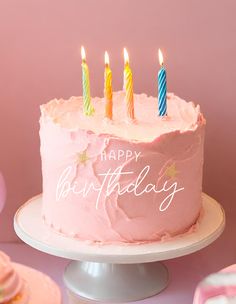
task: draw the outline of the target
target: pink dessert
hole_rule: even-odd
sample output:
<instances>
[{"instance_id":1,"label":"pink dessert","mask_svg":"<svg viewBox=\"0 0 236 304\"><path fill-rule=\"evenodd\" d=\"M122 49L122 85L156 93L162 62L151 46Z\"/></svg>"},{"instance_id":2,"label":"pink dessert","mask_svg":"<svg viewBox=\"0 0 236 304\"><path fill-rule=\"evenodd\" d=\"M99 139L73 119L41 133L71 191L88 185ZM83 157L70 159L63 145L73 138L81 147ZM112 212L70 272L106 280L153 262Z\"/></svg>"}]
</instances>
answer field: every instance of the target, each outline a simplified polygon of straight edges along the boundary
<instances>
[{"instance_id":1,"label":"pink dessert","mask_svg":"<svg viewBox=\"0 0 236 304\"><path fill-rule=\"evenodd\" d=\"M193 304L231 304L236 303L236 264L219 271L221 272L215 273L210 275L201 282L198 286L195 292Z\"/></svg>"},{"instance_id":2,"label":"pink dessert","mask_svg":"<svg viewBox=\"0 0 236 304\"><path fill-rule=\"evenodd\" d=\"M19 274L15 269L11 262L9 257L2 252L0 252L0 303L9 304L27 304L29 301L29 289L27 283L21 278Z\"/></svg>"},{"instance_id":3,"label":"pink dessert","mask_svg":"<svg viewBox=\"0 0 236 304\"><path fill-rule=\"evenodd\" d=\"M124 92L116 92L113 96L113 120L104 120L104 98L93 98L92 102L96 113L90 117L83 115L83 104L82 97L72 97L68 100L55 99L41 106L40 131L43 184L43 196L42 213L46 223L59 232L67 236L93 242L105 243L139 243L165 240L188 231L193 227L198 220L202 204L202 176L205 121L198 107L191 102L187 102L170 93L167 100L168 117L163 119L157 115L157 99L144 94L134 95L136 122L132 123L127 122L125 117Z\"/></svg>"},{"instance_id":4,"label":"pink dessert","mask_svg":"<svg viewBox=\"0 0 236 304\"><path fill-rule=\"evenodd\" d=\"M59 289L57 285L47 276L40 272L33 269L20 264L12 263L9 257L4 253L0 251L0 304L5 304L61 304L61 294Z\"/></svg>"}]
</instances>

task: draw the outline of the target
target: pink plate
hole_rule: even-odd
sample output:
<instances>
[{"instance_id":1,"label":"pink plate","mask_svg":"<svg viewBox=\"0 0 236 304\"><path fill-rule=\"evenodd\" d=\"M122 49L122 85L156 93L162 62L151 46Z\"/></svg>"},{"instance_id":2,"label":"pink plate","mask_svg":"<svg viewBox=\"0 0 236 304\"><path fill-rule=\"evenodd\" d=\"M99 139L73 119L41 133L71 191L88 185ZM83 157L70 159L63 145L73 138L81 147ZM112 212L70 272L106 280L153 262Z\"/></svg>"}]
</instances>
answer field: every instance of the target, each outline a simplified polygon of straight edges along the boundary
<instances>
[{"instance_id":1,"label":"pink plate","mask_svg":"<svg viewBox=\"0 0 236 304\"><path fill-rule=\"evenodd\" d=\"M61 293L59 288L54 281L44 274L36 270L21 264L13 263L14 266L17 271L20 275L27 283L29 287L30 291L30 299L28 304L61 304Z\"/></svg>"}]
</instances>

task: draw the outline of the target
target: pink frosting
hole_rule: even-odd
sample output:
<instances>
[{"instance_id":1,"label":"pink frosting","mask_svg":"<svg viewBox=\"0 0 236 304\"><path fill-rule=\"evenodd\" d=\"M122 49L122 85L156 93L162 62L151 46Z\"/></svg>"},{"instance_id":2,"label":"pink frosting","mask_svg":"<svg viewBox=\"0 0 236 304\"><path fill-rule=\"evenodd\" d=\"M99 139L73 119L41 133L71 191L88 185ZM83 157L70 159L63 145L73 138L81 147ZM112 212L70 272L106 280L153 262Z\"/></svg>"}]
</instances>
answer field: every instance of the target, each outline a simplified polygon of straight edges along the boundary
<instances>
[{"instance_id":1,"label":"pink frosting","mask_svg":"<svg viewBox=\"0 0 236 304\"><path fill-rule=\"evenodd\" d=\"M24 304L28 303L29 296L28 291L26 284L21 278L17 272L14 268L8 256L2 252L0 252L0 303L9 304L14 303L11 301L15 301L13 302L19 304Z\"/></svg>"},{"instance_id":2,"label":"pink frosting","mask_svg":"<svg viewBox=\"0 0 236 304\"><path fill-rule=\"evenodd\" d=\"M201 282L198 286L195 293L194 298L193 304L197 304L214 303L236 303L236 264L229 267L220 271L221 272L215 273L210 275Z\"/></svg>"},{"instance_id":3,"label":"pink frosting","mask_svg":"<svg viewBox=\"0 0 236 304\"><path fill-rule=\"evenodd\" d=\"M116 92L114 96L114 118L112 122L104 120L104 100L100 98L94 98L95 115L91 117L84 116L82 112L82 97L72 97L67 101L54 99L45 105L41 106L40 133L43 182L43 207L42 212L47 224L65 235L95 242L107 243L118 242L135 243L162 240L186 232L197 221L201 208L202 176L204 132L205 121L202 116L199 106L195 106L192 102L186 102L172 94L168 94L167 106L168 110L168 118L163 119L157 116L157 100L153 97L148 97L144 94L135 95L135 109L136 123L128 123L125 118L124 92Z\"/></svg>"}]
</instances>

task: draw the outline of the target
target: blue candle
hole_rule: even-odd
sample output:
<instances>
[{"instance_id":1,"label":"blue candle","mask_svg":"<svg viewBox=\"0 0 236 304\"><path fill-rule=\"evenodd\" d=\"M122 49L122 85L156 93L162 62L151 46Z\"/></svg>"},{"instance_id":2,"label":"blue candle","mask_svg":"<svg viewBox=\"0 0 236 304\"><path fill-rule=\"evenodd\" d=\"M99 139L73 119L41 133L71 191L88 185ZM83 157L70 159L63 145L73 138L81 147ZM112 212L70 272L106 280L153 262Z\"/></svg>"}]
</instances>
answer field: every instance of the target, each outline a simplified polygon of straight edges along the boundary
<instances>
[{"instance_id":1,"label":"blue candle","mask_svg":"<svg viewBox=\"0 0 236 304\"><path fill-rule=\"evenodd\" d=\"M161 67L161 68L158 73L158 104L159 116L166 116L167 114L167 105L166 101L167 87L166 75L166 71L163 64L163 56L161 51L159 48L159 60Z\"/></svg>"}]
</instances>

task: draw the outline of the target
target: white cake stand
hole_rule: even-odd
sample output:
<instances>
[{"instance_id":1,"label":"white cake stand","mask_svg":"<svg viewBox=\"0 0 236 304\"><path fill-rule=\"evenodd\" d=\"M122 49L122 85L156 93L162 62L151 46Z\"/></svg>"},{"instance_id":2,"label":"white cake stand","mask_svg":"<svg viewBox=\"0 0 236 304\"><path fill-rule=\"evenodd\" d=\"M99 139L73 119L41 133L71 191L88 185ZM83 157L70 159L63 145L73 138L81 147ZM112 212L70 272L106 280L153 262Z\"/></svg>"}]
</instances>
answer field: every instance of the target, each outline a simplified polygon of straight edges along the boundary
<instances>
[{"instance_id":1,"label":"white cake stand","mask_svg":"<svg viewBox=\"0 0 236 304\"><path fill-rule=\"evenodd\" d=\"M14 219L14 227L17 234L25 243L41 251L57 256L73 260L67 267L64 274L64 281L69 293L71 299L71 303L80 303L81 298L91 301L106 302L125 302L139 300L155 295L164 289L168 283L168 271L160 261L183 256L199 250L207 246L219 237L223 230L225 225L225 216L222 207L213 199L205 194L203 194L203 214L198 228L196 232L178 237L164 243L154 243L138 245L93 245L88 243L65 237L55 232L45 225L41 216L41 196L38 196L25 203L17 212Z\"/></svg>"}]
</instances>

